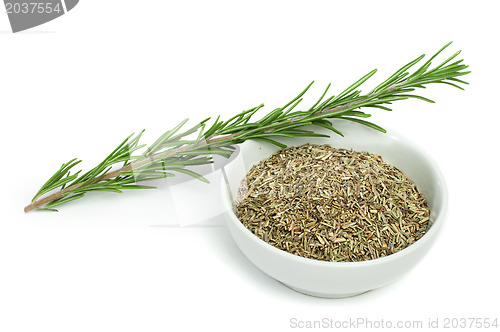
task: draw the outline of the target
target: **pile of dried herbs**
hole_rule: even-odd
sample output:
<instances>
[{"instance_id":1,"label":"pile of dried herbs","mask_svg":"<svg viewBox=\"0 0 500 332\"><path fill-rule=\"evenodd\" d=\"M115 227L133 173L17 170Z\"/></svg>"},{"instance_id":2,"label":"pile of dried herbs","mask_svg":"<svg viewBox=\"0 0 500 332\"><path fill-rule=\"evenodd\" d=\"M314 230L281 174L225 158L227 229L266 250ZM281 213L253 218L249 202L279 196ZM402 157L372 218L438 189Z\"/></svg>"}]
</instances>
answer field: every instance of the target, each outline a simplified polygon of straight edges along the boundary
<instances>
[{"instance_id":1,"label":"pile of dried herbs","mask_svg":"<svg viewBox=\"0 0 500 332\"><path fill-rule=\"evenodd\" d=\"M386 256L404 249L423 236L428 227L429 211L425 199L412 181L396 168L384 162L379 155L334 148L327 145L322 146L307 144L302 146L283 149L257 164L248 173L239 190L235 212L240 221L259 238L280 249L307 258L328 261L364 261Z\"/></svg>"}]
</instances>

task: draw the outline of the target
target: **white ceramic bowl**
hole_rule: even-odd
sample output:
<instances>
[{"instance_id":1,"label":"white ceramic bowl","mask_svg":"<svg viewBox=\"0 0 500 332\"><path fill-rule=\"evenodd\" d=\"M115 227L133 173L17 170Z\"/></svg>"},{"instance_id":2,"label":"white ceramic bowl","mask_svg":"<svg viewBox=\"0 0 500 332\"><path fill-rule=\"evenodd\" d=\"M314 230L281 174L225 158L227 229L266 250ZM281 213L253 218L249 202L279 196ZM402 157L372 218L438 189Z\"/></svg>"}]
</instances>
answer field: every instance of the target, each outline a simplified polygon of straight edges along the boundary
<instances>
[{"instance_id":1,"label":"white ceramic bowl","mask_svg":"<svg viewBox=\"0 0 500 332\"><path fill-rule=\"evenodd\" d=\"M422 259L435 241L440 228L444 220L447 204L447 190L443 177L435 163L422 151L412 143L390 130L385 134L355 123L339 120L333 124L344 133L345 138L332 134L332 138L300 138L281 141L289 146L298 146L306 143L319 144L329 144L334 147L365 151L381 155L385 161L401 170L413 181L425 196L431 212L429 229L424 236L413 244L397 253L373 260L358 262L333 262L321 261L300 257L276 248L251 233L238 219L234 213L232 197L236 195L240 183L251 166L268 157L280 148L266 143L248 141L241 145L239 153L234 160L225 167L225 176L221 184L222 196L226 209L226 220L227 226L235 242L247 258L265 273L293 289L305 294L322 297L335 298L353 296L387 285L404 275Z\"/></svg>"}]
</instances>

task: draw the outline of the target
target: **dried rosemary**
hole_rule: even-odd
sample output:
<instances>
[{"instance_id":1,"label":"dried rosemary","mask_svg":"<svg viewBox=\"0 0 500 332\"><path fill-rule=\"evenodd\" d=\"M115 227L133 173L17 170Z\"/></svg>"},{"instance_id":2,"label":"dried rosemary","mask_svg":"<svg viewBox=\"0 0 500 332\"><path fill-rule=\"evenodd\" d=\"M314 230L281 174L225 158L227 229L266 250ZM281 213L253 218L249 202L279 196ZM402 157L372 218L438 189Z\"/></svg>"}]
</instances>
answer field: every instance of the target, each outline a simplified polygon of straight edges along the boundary
<instances>
[{"instance_id":1,"label":"dried rosemary","mask_svg":"<svg viewBox=\"0 0 500 332\"><path fill-rule=\"evenodd\" d=\"M384 162L380 156L368 153L317 145L306 144L301 146L283 149L257 164L250 170L239 189L235 213L242 223L258 237L279 249L307 258L328 261L365 261L389 255L404 249L422 237L428 228L429 212L424 196L419 192L415 184L396 168Z\"/></svg>"}]
</instances>

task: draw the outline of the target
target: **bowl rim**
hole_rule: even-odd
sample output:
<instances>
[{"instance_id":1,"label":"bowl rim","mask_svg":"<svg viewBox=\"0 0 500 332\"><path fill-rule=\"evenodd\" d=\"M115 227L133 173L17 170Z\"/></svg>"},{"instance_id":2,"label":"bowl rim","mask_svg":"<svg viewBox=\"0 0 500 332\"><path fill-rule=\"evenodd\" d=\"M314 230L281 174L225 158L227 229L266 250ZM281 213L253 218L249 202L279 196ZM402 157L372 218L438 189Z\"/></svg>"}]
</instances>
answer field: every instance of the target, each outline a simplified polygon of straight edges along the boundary
<instances>
[{"instance_id":1,"label":"bowl rim","mask_svg":"<svg viewBox=\"0 0 500 332\"><path fill-rule=\"evenodd\" d=\"M395 253L383 257L362 261L350 262L322 261L296 255L275 247L258 237L242 224L233 211L231 200L229 196L229 190L226 176L221 176L221 188L223 203L226 209L225 212L240 231L253 242L266 250L270 250L273 253L286 259L293 260L300 264L312 265L322 267L351 268L384 264L401 259L406 256L417 250L435 237L445 220L448 206L448 191L445 178L435 161L422 148L394 130L386 128L384 135L388 135L392 139L400 141L405 145L407 145L424 159L428 164L441 184L439 193L442 195L442 203L440 211L435 217L430 227L422 237L407 247Z\"/></svg>"}]
</instances>

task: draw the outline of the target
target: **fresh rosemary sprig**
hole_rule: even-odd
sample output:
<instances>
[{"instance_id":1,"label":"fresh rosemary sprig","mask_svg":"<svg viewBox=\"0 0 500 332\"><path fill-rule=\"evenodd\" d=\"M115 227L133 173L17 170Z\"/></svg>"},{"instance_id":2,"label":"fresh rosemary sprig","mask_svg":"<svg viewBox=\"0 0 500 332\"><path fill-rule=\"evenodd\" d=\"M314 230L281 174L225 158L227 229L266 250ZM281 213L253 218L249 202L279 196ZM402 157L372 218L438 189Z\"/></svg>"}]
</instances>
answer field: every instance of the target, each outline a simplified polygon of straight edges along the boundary
<instances>
[{"instance_id":1,"label":"fresh rosemary sprig","mask_svg":"<svg viewBox=\"0 0 500 332\"><path fill-rule=\"evenodd\" d=\"M253 115L264 106L263 104L242 112L225 121L218 117L211 126L207 125L210 118L204 120L187 130L182 131L187 119L162 135L141 154L132 155L146 146L138 143L144 130L137 135L129 136L107 157L97 166L83 174L81 170L71 174L72 169L82 161L73 159L63 165L40 189L24 211L41 210L57 211L55 207L81 198L87 193L93 191L107 191L120 193L125 189L144 189L153 187L137 184L150 180L173 176L177 173L183 173L203 181L208 182L203 176L189 169L190 166L212 163L212 155L230 156L234 149L234 145L250 139L263 141L282 147L287 147L275 139L282 137L329 137L304 128L312 125L326 128L337 134L342 135L332 124L330 119L342 119L356 122L380 131L385 132L382 127L363 119L372 116L358 109L363 108L377 108L385 110L391 110L388 105L395 101L414 98L434 103L434 101L414 93L417 88L423 88L430 83L441 83L464 89L458 84L469 84L458 78L471 72L465 70L469 66L462 64L463 60L454 60L461 51L455 53L438 65L431 68L431 61L452 43L450 41L410 75L409 70L422 60L425 55L420 56L405 65L367 94L363 94L358 88L375 74L376 70L371 71L337 95L333 95L324 99L330 87L329 84L316 103L307 110L296 110L304 94L311 88L312 82L297 96L285 105L272 111L260 119L253 122Z\"/></svg>"}]
</instances>

